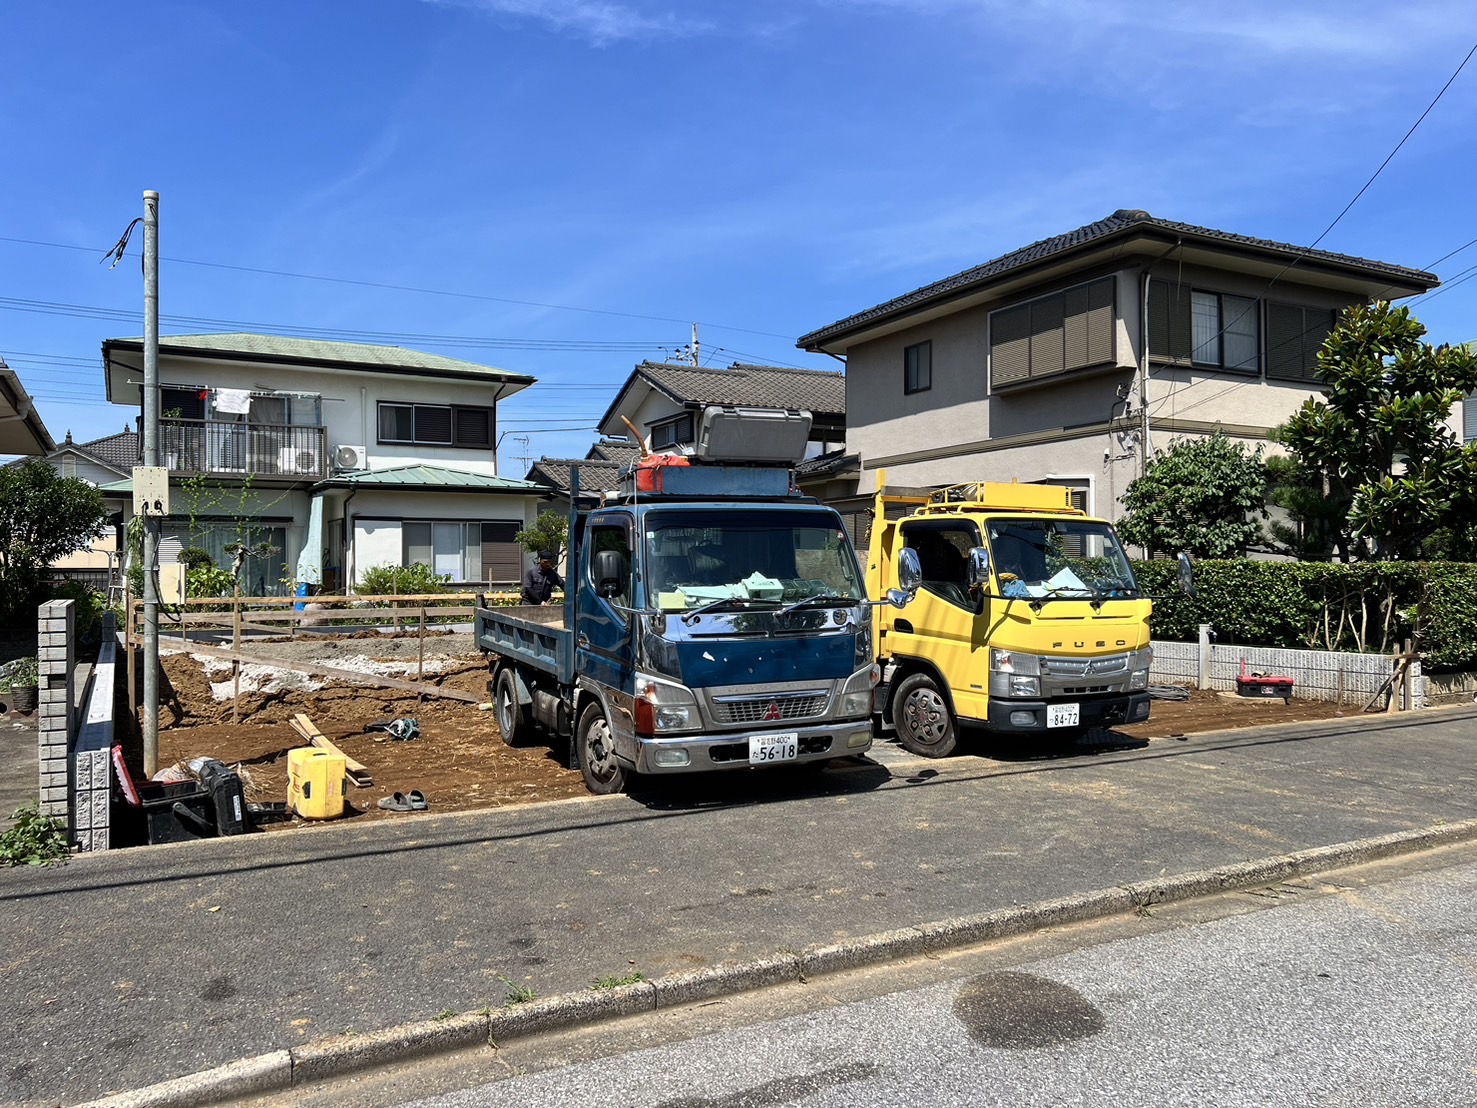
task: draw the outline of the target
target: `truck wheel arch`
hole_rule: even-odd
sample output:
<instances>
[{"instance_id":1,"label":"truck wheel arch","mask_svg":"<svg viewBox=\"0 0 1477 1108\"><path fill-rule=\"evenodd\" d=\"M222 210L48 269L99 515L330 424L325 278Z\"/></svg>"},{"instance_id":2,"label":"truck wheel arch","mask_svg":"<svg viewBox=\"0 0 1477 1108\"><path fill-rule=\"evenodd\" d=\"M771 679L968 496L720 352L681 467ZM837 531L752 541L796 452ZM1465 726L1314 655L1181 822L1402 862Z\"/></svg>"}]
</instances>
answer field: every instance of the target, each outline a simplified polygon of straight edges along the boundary
<instances>
[{"instance_id":1,"label":"truck wheel arch","mask_svg":"<svg viewBox=\"0 0 1477 1108\"><path fill-rule=\"evenodd\" d=\"M894 723L894 706L897 690L906 679L916 673L923 673L929 676L936 686L957 726L958 717L952 701L952 691L935 666L922 659L899 659L889 681L888 698L883 711L884 720L890 724Z\"/></svg>"}]
</instances>

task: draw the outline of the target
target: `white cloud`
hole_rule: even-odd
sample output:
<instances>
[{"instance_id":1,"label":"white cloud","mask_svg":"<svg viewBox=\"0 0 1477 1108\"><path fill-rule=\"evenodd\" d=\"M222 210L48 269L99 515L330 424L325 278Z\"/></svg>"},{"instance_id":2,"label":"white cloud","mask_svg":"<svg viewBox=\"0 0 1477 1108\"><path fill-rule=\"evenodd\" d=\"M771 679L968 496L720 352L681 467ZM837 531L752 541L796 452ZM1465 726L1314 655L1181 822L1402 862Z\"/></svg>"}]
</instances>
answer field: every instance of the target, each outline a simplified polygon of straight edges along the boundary
<instances>
[{"instance_id":1,"label":"white cloud","mask_svg":"<svg viewBox=\"0 0 1477 1108\"><path fill-rule=\"evenodd\" d=\"M428 2L466 7L493 15L542 23L557 32L573 34L601 46L620 41L683 37L711 31L711 25L703 21L680 17L670 11L644 12L633 5L607 0L428 0Z\"/></svg>"}]
</instances>

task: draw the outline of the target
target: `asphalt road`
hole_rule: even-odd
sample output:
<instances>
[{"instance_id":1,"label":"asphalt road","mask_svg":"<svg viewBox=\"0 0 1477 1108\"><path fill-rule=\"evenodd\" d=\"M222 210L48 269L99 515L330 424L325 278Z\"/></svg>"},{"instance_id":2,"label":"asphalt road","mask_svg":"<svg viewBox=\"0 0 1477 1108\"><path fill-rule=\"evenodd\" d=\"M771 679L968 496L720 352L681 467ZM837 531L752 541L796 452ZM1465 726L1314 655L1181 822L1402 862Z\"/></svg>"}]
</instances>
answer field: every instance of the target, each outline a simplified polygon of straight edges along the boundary
<instances>
[{"instance_id":1,"label":"asphalt road","mask_svg":"<svg viewBox=\"0 0 1477 1108\"><path fill-rule=\"evenodd\" d=\"M1011 761L970 757L928 763L896 756L823 775L685 783L656 795L605 798L168 846L80 858L61 869L0 872L0 1020L10 1030L0 1051L0 1101L75 1100L139 1086L283 1047L504 1003L514 986L546 996L581 990L603 976L662 974L1313 847L1477 817L1476 710L1461 709L1115 747L1082 745L1050 759Z\"/></svg>"},{"instance_id":2,"label":"asphalt road","mask_svg":"<svg viewBox=\"0 0 1477 1108\"><path fill-rule=\"evenodd\" d=\"M949 979L918 988L905 987L916 966L900 966L858 988L879 994L851 1000L814 996L810 1010L777 1019L764 1019L755 1005L734 1005L720 1028L685 1038L673 1024L654 1032L678 1041L559 1065L570 1047L504 1050L506 1072L531 1066L541 1070L434 1097L406 1098L408 1091L444 1080L450 1068L433 1064L401 1076L392 1087L346 1084L332 1090L340 1103L404 1103L429 1108L515 1103L525 1108L757 1108L772 1105L968 1108L993 1105L1181 1105L1191 1108L1357 1105L1471 1106L1477 1099L1477 944L1470 908L1477 898L1477 849L1466 848L1432 871L1367 882L1357 870L1177 912L1167 921L1078 928L1054 943L1069 949L1040 958L1033 949L972 954L955 960ZM601 1047L588 1034L573 1054L610 1051L613 1038L651 1036L650 1019L603 1030Z\"/></svg>"}]
</instances>

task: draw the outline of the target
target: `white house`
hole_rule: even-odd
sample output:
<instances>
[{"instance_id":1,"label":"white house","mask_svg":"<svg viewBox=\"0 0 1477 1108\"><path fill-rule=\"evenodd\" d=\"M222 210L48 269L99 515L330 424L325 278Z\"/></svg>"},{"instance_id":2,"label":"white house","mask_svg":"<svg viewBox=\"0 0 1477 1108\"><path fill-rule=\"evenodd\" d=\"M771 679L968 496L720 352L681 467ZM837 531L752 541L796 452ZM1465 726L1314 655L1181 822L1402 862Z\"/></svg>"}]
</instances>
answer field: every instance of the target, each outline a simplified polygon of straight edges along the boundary
<instances>
[{"instance_id":1,"label":"white house","mask_svg":"<svg viewBox=\"0 0 1477 1108\"><path fill-rule=\"evenodd\" d=\"M460 583L512 583L520 579L525 560L512 535L533 522L547 493L540 485L497 475L497 403L535 382L526 375L402 348L237 333L163 337L159 341L161 463L171 471L171 515L161 541L162 562L187 545L209 550L223 567L231 560L225 549L231 543L268 544L272 553L247 559L242 586L249 592L269 595L297 582L320 584L326 592L354 586L372 566L422 563ZM138 408L142 403L142 339L108 339L101 347L109 401ZM122 481L104 491L124 491Z\"/></svg>"}]
</instances>

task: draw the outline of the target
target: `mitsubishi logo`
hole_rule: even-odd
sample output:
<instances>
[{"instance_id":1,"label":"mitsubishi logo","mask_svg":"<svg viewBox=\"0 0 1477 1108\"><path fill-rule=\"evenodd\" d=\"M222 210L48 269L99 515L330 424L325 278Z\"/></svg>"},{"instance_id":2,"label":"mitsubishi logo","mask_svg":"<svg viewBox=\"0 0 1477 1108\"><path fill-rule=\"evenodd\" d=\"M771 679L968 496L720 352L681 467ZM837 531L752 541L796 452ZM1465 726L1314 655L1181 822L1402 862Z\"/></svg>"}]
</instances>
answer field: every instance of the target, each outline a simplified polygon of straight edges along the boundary
<instances>
[{"instance_id":1,"label":"mitsubishi logo","mask_svg":"<svg viewBox=\"0 0 1477 1108\"><path fill-rule=\"evenodd\" d=\"M771 701L763 717L764 721L775 721L783 719L777 701Z\"/></svg>"}]
</instances>

